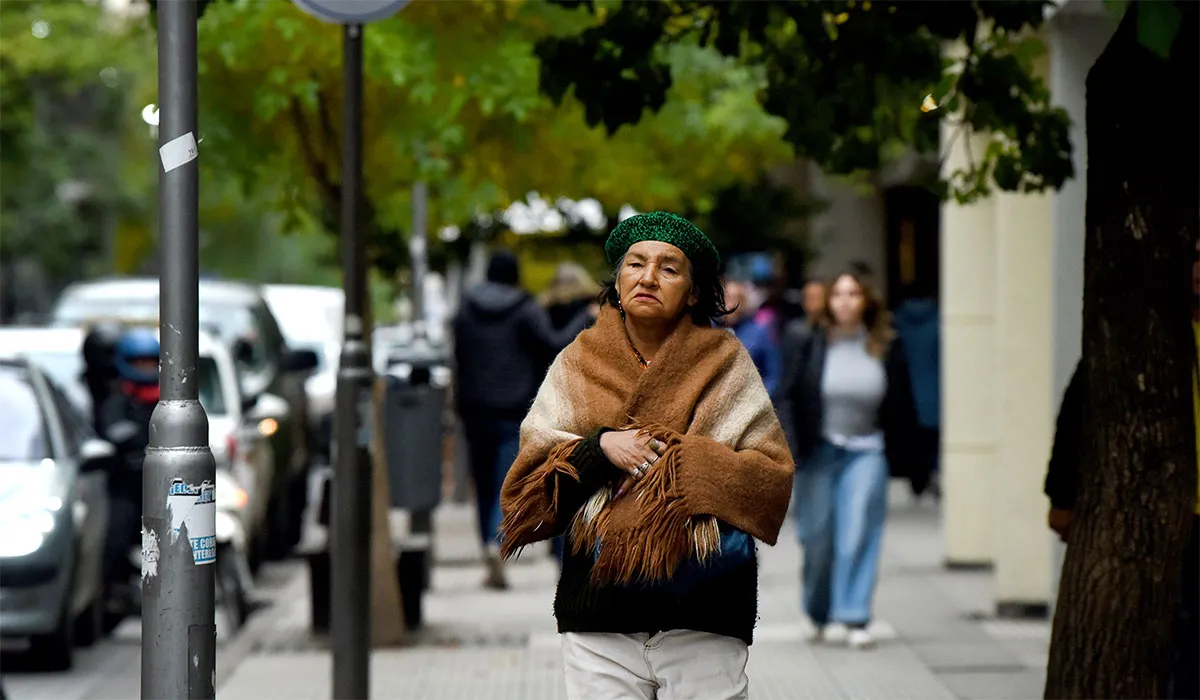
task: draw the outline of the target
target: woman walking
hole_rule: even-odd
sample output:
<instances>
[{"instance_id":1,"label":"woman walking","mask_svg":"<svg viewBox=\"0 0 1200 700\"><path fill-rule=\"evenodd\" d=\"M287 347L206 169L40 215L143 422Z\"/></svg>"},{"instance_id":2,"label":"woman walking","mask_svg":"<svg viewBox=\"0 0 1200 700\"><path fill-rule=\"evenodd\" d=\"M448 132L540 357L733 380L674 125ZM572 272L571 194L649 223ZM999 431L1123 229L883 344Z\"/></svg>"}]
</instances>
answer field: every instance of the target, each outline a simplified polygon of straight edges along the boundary
<instances>
[{"instance_id":1,"label":"woman walking","mask_svg":"<svg viewBox=\"0 0 1200 700\"><path fill-rule=\"evenodd\" d=\"M816 324L792 324L784 340L784 376L778 407L797 462L794 497L798 534L804 552L802 607L817 629L817 641L824 638L827 626L835 623L849 628L848 643L858 649L873 644L869 629L886 513L889 470L898 473L910 462L911 447L917 424L905 358L882 305L858 273L845 272L834 279Z\"/></svg>"},{"instance_id":2,"label":"woman walking","mask_svg":"<svg viewBox=\"0 0 1200 700\"><path fill-rule=\"evenodd\" d=\"M555 360L522 427L520 453L501 491L503 552L508 557L527 545L565 532L569 538L554 607L562 639L568 696L575 700L702 697L720 700L747 697L745 666L757 613L757 561L753 539L774 544L788 506L793 468L786 441L765 388L748 353L730 332L712 327L714 320L726 314L715 247L699 229L676 215L656 212L627 218L610 234L605 251L615 270L596 326L584 332Z\"/></svg>"}]
</instances>

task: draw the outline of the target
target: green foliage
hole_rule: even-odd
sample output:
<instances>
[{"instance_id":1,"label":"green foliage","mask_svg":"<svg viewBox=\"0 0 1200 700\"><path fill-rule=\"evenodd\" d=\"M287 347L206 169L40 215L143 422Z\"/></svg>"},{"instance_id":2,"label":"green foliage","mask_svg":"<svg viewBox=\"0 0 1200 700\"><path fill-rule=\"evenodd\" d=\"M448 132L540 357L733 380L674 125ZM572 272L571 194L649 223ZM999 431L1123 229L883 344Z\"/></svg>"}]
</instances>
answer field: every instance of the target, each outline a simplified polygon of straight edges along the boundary
<instances>
[{"instance_id":1,"label":"green foliage","mask_svg":"<svg viewBox=\"0 0 1200 700\"><path fill-rule=\"evenodd\" d=\"M477 212L499 210L533 190L553 199L561 195L595 197L614 210L626 202L640 209L680 208L695 196L754 177L767 165L792 157L782 138L784 122L761 112L755 94L766 85L763 69L745 66L691 42L663 48L658 57L672 76L672 88L664 98L658 116L612 137L586 123L583 106L573 99L555 104L538 92L540 63L534 51L536 41L581 32L591 22L587 16L546 3L472 0L465 2L415 2L393 19L367 25L364 35L364 135L365 225L370 261L389 275L406 266L411 184L420 179L430 184L430 230L470 221ZM330 232L336 231L340 199L341 75L341 28L319 22L287 3L234 0L211 4L200 23L201 135L205 138L203 158L249 191L270 189L281 194L278 205L294 217L306 216Z\"/></svg>"},{"instance_id":2,"label":"green foliage","mask_svg":"<svg viewBox=\"0 0 1200 700\"><path fill-rule=\"evenodd\" d=\"M1072 175L1067 115L1051 105L1048 89L1033 69L1042 48L1029 34L1042 24L1046 1L942 2L846 0L835 2L744 3L701 0L660 3L626 2L560 2L564 7L584 6L594 22L580 33L543 39L536 50L542 59L541 89L554 100L572 94L586 105L589 124L604 124L611 133L659 108L673 83L661 60L663 45L697 42L766 72L763 107L787 122L786 138L798 155L815 160L829 173L842 174L878 168L898 144L909 144L923 153L939 150L938 118L991 136L991 146L979 161L952 175L946 189L964 200L984 194L992 182L1006 190L1036 192L1058 187ZM956 60L943 60L943 46L957 41L965 48ZM934 103L921 111L923 95Z\"/></svg>"},{"instance_id":3,"label":"green foliage","mask_svg":"<svg viewBox=\"0 0 1200 700\"><path fill-rule=\"evenodd\" d=\"M131 98L145 72L143 55L153 55L153 42L129 26L112 21L97 6L83 2L0 2L0 93L3 97L0 129L0 259L37 259L55 285L103 269L104 238L109 231L119 229L123 220L145 218L150 196L150 179L130 167L130 154L150 154L149 144L138 144L145 131Z\"/></svg>"}]
</instances>

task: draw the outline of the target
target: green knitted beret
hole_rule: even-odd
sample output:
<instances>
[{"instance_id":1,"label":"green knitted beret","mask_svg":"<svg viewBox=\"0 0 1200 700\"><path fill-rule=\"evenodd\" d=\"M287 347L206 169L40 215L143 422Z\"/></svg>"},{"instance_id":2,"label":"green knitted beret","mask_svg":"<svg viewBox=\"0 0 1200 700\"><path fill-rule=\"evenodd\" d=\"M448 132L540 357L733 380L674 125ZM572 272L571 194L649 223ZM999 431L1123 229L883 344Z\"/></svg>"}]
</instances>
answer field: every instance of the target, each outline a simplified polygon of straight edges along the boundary
<instances>
[{"instance_id":1,"label":"green knitted beret","mask_svg":"<svg viewBox=\"0 0 1200 700\"><path fill-rule=\"evenodd\" d=\"M612 230L605 244L605 250L609 263L615 266L634 244L645 241L663 242L679 248L687 257L694 267L701 271L715 273L720 265L720 255L711 240L696 226L680 216L665 211L655 211L630 217L621 222Z\"/></svg>"}]
</instances>

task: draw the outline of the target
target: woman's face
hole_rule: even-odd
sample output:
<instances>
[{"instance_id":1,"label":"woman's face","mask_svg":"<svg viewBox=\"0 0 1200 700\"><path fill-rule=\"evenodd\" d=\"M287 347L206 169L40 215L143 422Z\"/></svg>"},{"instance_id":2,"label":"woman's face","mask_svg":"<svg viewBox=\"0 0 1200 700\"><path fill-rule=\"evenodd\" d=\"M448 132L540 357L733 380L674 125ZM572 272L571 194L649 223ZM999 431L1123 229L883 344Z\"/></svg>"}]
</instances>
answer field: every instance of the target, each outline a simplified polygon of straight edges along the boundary
<instances>
[{"instance_id":1,"label":"woman's face","mask_svg":"<svg viewBox=\"0 0 1200 700\"><path fill-rule=\"evenodd\" d=\"M848 275L843 275L837 279L829 291L828 307L836 325L845 328L852 328L862 323L865 305L865 296L862 288L856 280Z\"/></svg>"},{"instance_id":2,"label":"woman's face","mask_svg":"<svg viewBox=\"0 0 1200 700\"><path fill-rule=\"evenodd\" d=\"M655 241L643 241L631 246L625 256L617 277L617 289L622 307L627 315L635 320L672 322L678 319L692 305L696 303L691 273L691 265L682 251L673 245Z\"/></svg>"}]
</instances>

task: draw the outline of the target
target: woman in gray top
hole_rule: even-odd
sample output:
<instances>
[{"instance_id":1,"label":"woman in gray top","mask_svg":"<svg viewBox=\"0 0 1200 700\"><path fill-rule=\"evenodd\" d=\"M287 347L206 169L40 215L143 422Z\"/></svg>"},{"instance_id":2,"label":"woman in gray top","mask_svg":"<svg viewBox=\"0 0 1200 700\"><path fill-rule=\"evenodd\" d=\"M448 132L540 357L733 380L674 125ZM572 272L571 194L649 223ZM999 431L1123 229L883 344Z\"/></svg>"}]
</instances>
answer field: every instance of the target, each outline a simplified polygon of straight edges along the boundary
<instances>
[{"instance_id":1,"label":"woman in gray top","mask_svg":"<svg viewBox=\"0 0 1200 700\"><path fill-rule=\"evenodd\" d=\"M794 499L798 533L804 553L802 606L817 629L817 640L822 640L827 626L836 623L849 627L848 642L853 648L866 648L873 643L869 630L887 502L888 474L901 475L908 464L917 423L905 358L892 330L889 316L863 279L851 271L838 275L829 286L825 306L815 324L791 324L783 340L784 372L777 409L790 441L796 463Z\"/></svg>"}]
</instances>

